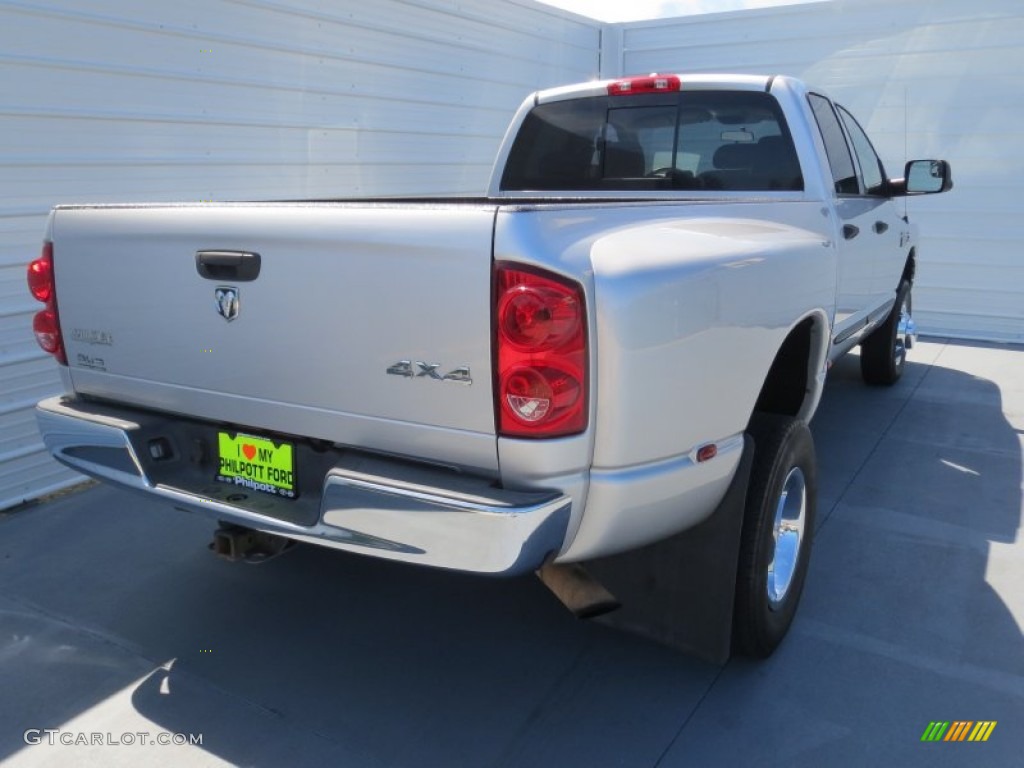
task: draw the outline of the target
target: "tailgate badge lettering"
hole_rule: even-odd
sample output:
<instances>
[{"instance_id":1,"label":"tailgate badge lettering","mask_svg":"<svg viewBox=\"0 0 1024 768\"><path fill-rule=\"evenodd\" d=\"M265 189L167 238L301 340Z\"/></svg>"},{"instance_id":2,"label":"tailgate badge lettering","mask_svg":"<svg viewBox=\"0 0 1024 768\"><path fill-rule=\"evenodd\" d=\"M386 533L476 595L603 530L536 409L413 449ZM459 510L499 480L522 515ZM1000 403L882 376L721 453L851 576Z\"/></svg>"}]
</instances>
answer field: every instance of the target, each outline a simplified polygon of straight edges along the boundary
<instances>
[{"instance_id":1,"label":"tailgate badge lettering","mask_svg":"<svg viewBox=\"0 0 1024 768\"><path fill-rule=\"evenodd\" d=\"M240 301L238 289L230 286L220 286L215 289L215 304L218 312L226 321L230 322L237 318L239 311L239 303Z\"/></svg>"},{"instance_id":2,"label":"tailgate badge lettering","mask_svg":"<svg viewBox=\"0 0 1024 768\"><path fill-rule=\"evenodd\" d=\"M387 368L386 374L408 378L425 378L440 381L454 382L469 385L473 384L469 366L459 366L442 375L440 370L442 366L438 363L429 363L421 361L405 360L400 360Z\"/></svg>"},{"instance_id":3,"label":"tailgate badge lettering","mask_svg":"<svg viewBox=\"0 0 1024 768\"><path fill-rule=\"evenodd\" d=\"M111 346L114 344L111 332L103 330L75 328L72 331L72 337L74 341L85 343L92 345L102 345Z\"/></svg>"},{"instance_id":4,"label":"tailgate badge lettering","mask_svg":"<svg viewBox=\"0 0 1024 768\"><path fill-rule=\"evenodd\" d=\"M77 355L77 363L79 367L105 372L107 371L104 359L90 355L79 353Z\"/></svg>"}]
</instances>

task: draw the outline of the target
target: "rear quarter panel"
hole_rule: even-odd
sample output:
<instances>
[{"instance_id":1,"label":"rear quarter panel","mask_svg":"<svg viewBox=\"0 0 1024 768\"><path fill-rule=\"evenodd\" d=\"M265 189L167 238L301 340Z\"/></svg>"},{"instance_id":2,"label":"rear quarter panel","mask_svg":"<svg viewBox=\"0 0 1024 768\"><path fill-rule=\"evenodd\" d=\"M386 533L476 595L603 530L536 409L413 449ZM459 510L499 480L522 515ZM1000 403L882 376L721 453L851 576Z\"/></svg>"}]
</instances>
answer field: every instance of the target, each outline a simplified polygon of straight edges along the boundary
<instances>
[{"instance_id":1,"label":"rear quarter panel","mask_svg":"<svg viewBox=\"0 0 1024 768\"><path fill-rule=\"evenodd\" d=\"M643 468L685 459L703 444L722 441L743 433L774 357L790 330L803 319L814 314L826 324L834 311L835 255L830 219L821 201L784 199L763 201L553 207L501 211L497 220L495 258L529 262L573 277L583 283L590 312L591 420L587 433L548 450L563 461L554 468L566 472L583 450L589 450L591 474ZM605 550L616 537L615 550L635 546L679 530L710 513L727 484L716 478L719 494L696 493L691 500L702 509L685 509L686 499L678 499L679 512L669 514L661 501L631 521L632 535L623 536L620 511L588 502L585 521L576 509L577 541L593 551ZM505 462L505 456L524 456L526 451L498 442L505 480L520 468L529 472L528 462Z\"/></svg>"}]
</instances>

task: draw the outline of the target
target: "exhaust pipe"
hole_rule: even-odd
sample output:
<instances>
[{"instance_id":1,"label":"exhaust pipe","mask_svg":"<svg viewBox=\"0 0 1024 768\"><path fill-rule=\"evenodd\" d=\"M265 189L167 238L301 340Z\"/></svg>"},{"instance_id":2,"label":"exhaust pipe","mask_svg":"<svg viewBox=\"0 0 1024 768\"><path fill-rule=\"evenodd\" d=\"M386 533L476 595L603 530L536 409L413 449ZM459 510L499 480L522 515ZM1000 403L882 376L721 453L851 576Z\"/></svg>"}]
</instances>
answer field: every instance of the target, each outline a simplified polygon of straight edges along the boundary
<instances>
[{"instance_id":1,"label":"exhaust pipe","mask_svg":"<svg viewBox=\"0 0 1024 768\"><path fill-rule=\"evenodd\" d=\"M536 573L541 582L579 619L590 619L617 610L621 603L599 582L579 564L560 564L548 563L541 567Z\"/></svg>"},{"instance_id":2,"label":"exhaust pipe","mask_svg":"<svg viewBox=\"0 0 1024 768\"><path fill-rule=\"evenodd\" d=\"M244 561L248 563L261 563L280 555L292 547L295 542L288 538L251 529L236 525L222 523L220 527L215 531L213 540L209 545L210 550L220 557L231 562Z\"/></svg>"}]
</instances>

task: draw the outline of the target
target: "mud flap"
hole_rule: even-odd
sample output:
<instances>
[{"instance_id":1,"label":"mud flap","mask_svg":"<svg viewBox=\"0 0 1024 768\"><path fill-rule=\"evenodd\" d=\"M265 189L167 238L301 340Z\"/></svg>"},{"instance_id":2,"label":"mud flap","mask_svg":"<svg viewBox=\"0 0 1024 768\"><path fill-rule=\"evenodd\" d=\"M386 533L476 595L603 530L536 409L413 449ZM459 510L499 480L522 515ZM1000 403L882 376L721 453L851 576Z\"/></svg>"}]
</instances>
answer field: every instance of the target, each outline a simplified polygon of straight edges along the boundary
<instances>
[{"instance_id":1,"label":"mud flap","mask_svg":"<svg viewBox=\"0 0 1024 768\"><path fill-rule=\"evenodd\" d=\"M754 444L750 435L745 435L743 453L735 476L726 495L716 510L705 522L676 536L636 550L583 563L587 572L604 586L621 604L621 608L593 619L616 629L644 636L715 664L723 664L730 658L733 614L739 550L747 488L753 462Z\"/></svg>"}]
</instances>

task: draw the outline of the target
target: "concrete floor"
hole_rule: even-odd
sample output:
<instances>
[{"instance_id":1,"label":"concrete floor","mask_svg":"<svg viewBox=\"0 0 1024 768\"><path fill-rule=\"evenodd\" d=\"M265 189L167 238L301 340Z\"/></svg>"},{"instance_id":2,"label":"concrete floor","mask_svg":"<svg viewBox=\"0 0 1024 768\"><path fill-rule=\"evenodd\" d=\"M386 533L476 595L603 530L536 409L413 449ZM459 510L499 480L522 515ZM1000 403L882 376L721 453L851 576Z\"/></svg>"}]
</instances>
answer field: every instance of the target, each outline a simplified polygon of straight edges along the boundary
<instances>
[{"instance_id":1,"label":"concrete floor","mask_svg":"<svg viewBox=\"0 0 1024 768\"><path fill-rule=\"evenodd\" d=\"M501 766L1020 765L1024 744L1024 545L1021 541L1024 349L933 341L914 348L905 378L895 389L868 389L860 383L857 358L846 358L833 371L814 428L821 470L820 522L807 589L792 632L772 660L734 660L721 669L569 616L534 578L500 581L434 572L306 547L261 566L225 564L208 554L209 522L103 486L0 516L0 758L5 766L176 765ZM987 743L921 743L924 728L933 720L999 721ZM127 736L148 745L25 746L24 731L48 728L124 741ZM202 734L202 746L148 746L161 732Z\"/></svg>"}]
</instances>

